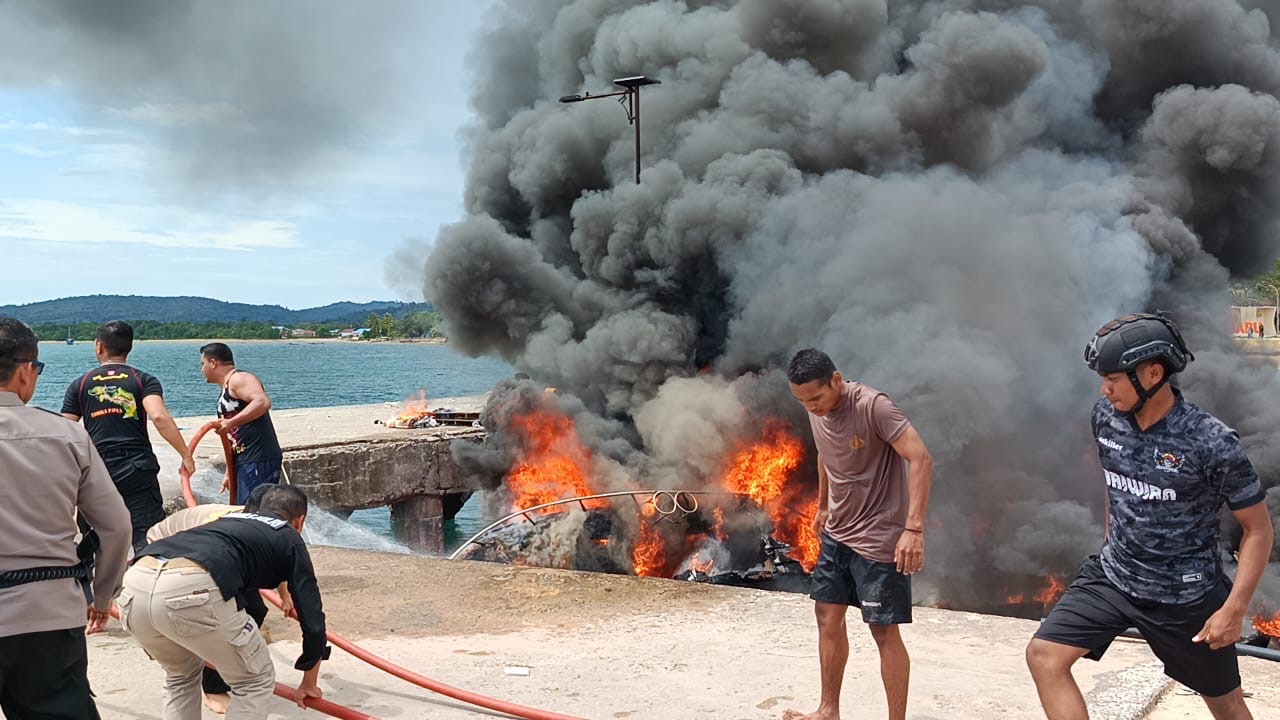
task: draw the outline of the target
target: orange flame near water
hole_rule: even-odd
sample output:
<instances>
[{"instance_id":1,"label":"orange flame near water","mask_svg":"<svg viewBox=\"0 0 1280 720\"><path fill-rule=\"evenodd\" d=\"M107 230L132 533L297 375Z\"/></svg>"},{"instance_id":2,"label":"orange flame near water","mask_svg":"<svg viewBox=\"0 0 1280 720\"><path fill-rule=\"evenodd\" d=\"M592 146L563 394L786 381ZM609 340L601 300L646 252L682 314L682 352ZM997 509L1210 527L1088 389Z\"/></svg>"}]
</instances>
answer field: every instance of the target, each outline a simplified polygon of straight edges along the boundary
<instances>
[{"instance_id":1,"label":"orange flame near water","mask_svg":"<svg viewBox=\"0 0 1280 720\"><path fill-rule=\"evenodd\" d=\"M575 427L569 417L544 409L538 409L526 414L514 416L511 421L512 428L522 436L523 453L506 478L514 509L524 509L558 500L594 494L587 481L590 476L590 454L578 439Z\"/></svg>"},{"instance_id":2,"label":"orange flame near water","mask_svg":"<svg viewBox=\"0 0 1280 720\"><path fill-rule=\"evenodd\" d=\"M775 537L793 547L792 556L807 570L812 570L818 556L819 542L812 530L812 523L817 511L817 498L801 500L787 490L791 475L801 463L804 453L801 442L789 434L784 423L776 419L765 423L762 441L739 450L729 461L723 479L723 484L729 491L746 493L769 515L775 526Z\"/></svg>"},{"instance_id":3,"label":"orange flame near water","mask_svg":"<svg viewBox=\"0 0 1280 720\"><path fill-rule=\"evenodd\" d=\"M421 419L431 414L427 407L427 397L424 390L418 389L416 397L407 399L402 402L399 414L394 418L385 422L388 427L399 428L412 428Z\"/></svg>"},{"instance_id":4,"label":"orange flame near water","mask_svg":"<svg viewBox=\"0 0 1280 720\"><path fill-rule=\"evenodd\" d=\"M1280 639L1280 611L1277 611L1268 619L1265 614L1256 615L1251 618L1251 622L1254 628L1258 631L1273 638Z\"/></svg>"}]
</instances>

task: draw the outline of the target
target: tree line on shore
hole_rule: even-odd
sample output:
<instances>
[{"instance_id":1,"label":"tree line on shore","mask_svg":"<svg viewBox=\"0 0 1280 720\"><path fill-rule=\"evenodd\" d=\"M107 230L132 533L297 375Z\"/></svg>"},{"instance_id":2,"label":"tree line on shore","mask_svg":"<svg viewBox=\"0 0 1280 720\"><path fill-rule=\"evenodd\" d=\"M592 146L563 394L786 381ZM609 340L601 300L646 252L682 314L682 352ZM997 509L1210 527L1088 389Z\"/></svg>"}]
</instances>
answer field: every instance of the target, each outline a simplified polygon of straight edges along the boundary
<instances>
[{"instance_id":1,"label":"tree line on shore","mask_svg":"<svg viewBox=\"0 0 1280 720\"><path fill-rule=\"evenodd\" d=\"M329 322L300 323L295 327L286 327L268 322L254 320L194 322L125 319L134 327L135 340L220 339L275 339L294 336L293 330L313 331L316 338L337 336L341 331L358 329L348 325ZM441 313L433 311L410 312L399 319L388 313L382 315L370 314L362 328L367 328L361 339L386 338L424 338L441 336ZM79 341L92 341L100 324L92 321L68 324L41 323L32 326L38 337L44 340L57 340L69 338Z\"/></svg>"}]
</instances>

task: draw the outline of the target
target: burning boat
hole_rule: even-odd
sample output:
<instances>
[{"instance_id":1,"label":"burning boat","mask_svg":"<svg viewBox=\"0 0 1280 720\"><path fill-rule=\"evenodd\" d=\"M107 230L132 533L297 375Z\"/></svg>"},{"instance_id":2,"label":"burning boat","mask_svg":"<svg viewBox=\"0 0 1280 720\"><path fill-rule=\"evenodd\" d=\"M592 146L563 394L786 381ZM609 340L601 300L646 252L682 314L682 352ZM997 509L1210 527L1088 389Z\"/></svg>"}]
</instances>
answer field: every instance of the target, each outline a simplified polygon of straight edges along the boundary
<instances>
[{"instance_id":1,"label":"burning boat","mask_svg":"<svg viewBox=\"0 0 1280 720\"><path fill-rule=\"evenodd\" d=\"M803 454L800 442L781 421L771 421L761 427L755 442L743 442L725 461L713 484L696 490L606 489L595 472L596 461L581 441L570 416L558 411L546 394L516 394L527 406L521 411L488 413L502 424L494 437L514 439L515 451L496 498L511 512L476 535L453 554L455 558L489 560L707 582L804 591L819 549L811 527L816 511L816 485L798 479Z\"/></svg>"}]
</instances>

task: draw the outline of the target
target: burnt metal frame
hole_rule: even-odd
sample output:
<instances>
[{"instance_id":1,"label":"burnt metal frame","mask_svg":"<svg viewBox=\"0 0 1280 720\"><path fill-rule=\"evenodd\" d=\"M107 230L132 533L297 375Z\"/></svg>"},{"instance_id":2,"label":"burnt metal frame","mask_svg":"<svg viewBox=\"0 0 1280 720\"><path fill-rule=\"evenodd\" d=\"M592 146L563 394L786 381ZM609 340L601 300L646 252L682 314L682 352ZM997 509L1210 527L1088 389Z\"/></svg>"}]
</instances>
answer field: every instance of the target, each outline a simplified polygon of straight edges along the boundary
<instances>
[{"instance_id":1,"label":"burnt metal frame","mask_svg":"<svg viewBox=\"0 0 1280 720\"><path fill-rule=\"evenodd\" d=\"M751 498L748 493L720 491L645 490L641 491L621 491L563 499L530 507L516 511L492 523L475 534L456 549L447 559L456 561L464 550L492 531L515 519L520 519L535 524L538 518L530 516L530 513L547 508L574 503L578 504L583 511L589 510L586 501L624 497L631 497L639 509L651 503L663 518L673 514L678 510L683 512L683 516L698 511L697 496L729 496L743 498ZM670 511L664 511L658 503L663 497L669 497L673 506ZM679 500L682 495L693 497L694 501L692 508L685 508ZM646 496L648 501L643 502L638 498Z\"/></svg>"}]
</instances>

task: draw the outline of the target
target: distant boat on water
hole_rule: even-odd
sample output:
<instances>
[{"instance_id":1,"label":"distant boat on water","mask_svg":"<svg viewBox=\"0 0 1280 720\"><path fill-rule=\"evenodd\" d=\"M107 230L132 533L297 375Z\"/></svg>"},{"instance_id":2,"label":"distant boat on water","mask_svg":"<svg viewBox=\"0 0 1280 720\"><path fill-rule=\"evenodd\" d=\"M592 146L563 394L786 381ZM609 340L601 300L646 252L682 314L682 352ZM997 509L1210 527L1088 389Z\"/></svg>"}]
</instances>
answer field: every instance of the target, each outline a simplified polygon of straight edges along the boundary
<instances>
[{"instance_id":1,"label":"distant boat on water","mask_svg":"<svg viewBox=\"0 0 1280 720\"><path fill-rule=\"evenodd\" d=\"M67 333L67 336L65 340L66 345L74 345L75 340L72 334L71 328L69 325Z\"/></svg>"}]
</instances>

